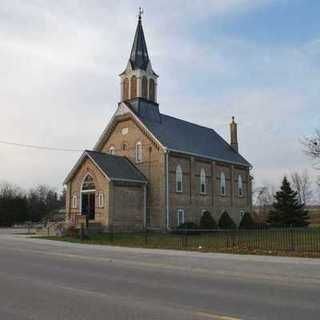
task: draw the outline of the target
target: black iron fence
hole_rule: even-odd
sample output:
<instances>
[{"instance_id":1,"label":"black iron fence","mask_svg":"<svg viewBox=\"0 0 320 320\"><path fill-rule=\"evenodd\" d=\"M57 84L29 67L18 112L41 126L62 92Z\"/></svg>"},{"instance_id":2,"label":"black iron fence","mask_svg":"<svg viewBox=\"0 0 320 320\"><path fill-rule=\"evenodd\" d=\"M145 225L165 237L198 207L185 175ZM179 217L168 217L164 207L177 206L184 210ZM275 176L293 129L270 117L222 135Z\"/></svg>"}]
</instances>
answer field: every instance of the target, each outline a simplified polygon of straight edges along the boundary
<instances>
[{"instance_id":1,"label":"black iron fence","mask_svg":"<svg viewBox=\"0 0 320 320\"><path fill-rule=\"evenodd\" d=\"M167 234L152 232L126 234L122 233L111 233L105 236L105 240L111 244L128 246L170 249L192 250L210 252L214 252L255 253L253 252L272 254L282 253L320 256L320 228L311 229L311 228L288 228L284 229L269 229L247 230L180 230Z\"/></svg>"}]
</instances>

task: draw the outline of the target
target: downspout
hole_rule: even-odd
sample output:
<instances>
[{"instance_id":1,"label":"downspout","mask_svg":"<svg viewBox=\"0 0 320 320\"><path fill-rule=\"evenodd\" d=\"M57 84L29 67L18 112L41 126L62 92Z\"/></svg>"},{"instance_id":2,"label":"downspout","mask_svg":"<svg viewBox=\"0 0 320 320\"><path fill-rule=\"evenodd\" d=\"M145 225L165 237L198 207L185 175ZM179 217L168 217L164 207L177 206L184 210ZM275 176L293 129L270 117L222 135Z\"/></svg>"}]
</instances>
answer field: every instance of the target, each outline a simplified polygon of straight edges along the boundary
<instances>
[{"instance_id":1,"label":"downspout","mask_svg":"<svg viewBox=\"0 0 320 320\"><path fill-rule=\"evenodd\" d=\"M147 227L147 185L145 182L144 187L144 228L146 231Z\"/></svg>"},{"instance_id":2,"label":"downspout","mask_svg":"<svg viewBox=\"0 0 320 320\"><path fill-rule=\"evenodd\" d=\"M70 181L67 185L66 183L66 190L67 188L65 204L66 206L66 222L69 222L71 218L71 200L72 202L71 195L71 184Z\"/></svg>"},{"instance_id":3,"label":"downspout","mask_svg":"<svg viewBox=\"0 0 320 320\"><path fill-rule=\"evenodd\" d=\"M166 180L166 227L167 231L171 231L169 217L169 174L168 159L169 151L167 148L165 152L166 164L166 176L165 174Z\"/></svg>"}]
</instances>

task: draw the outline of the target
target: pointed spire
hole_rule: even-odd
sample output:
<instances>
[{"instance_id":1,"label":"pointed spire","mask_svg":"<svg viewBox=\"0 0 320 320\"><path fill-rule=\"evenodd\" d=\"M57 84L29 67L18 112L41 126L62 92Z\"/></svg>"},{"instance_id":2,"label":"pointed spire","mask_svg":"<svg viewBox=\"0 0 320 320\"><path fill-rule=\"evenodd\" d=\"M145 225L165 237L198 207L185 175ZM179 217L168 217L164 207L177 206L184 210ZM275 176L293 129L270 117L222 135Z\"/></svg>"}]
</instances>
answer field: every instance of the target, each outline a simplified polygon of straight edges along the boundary
<instances>
[{"instance_id":1,"label":"pointed spire","mask_svg":"<svg viewBox=\"0 0 320 320\"><path fill-rule=\"evenodd\" d=\"M144 33L142 26L142 19L141 17L143 13L143 9L139 8L138 23L136 31L132 48L130 56L130 62L133 70L134 69L139 69L146 70L149 62L149 58Z\"/></svg>"}]
</instances>

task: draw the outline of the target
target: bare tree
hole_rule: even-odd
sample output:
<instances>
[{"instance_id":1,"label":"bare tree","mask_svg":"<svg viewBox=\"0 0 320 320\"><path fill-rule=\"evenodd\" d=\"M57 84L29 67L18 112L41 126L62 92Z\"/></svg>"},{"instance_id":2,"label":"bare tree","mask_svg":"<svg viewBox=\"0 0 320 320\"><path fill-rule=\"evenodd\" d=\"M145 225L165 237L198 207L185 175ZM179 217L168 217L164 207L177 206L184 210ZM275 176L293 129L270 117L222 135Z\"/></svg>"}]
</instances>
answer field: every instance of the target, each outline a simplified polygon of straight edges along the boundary
<instances>
[{"instance_id":1,"label":"bare tree","mask_svg":"<svg viewBox=\"0 0 320 320\"><path fill-rule=\"evenodd\" d=\"M312 180L309 175L307 170L306 170L301 173L297 172L297 171L292 173L291 176L291 180L293 188L298 192L298 199L301 205L302 204L307 205L310 200L311 200L312 196Z\"/></svg>"},{"instance_id":2,"label":"bare tree","mask_svg":"<svg viewBox=\"0 0 320 320\"><path fill-rule=\"evenodd\" d=\"M305 147L305 153L311 158L315 160L319 166L318 167L320 170L320 130L316 130L315 134L313 136L305 138L303 142L303 143Z\"/></svg>"},{"instance_id":3,"label":"bare tree","mask_svg":"<svg viewBox=\"0 0 320 320\"><path fill-rule=\"evenodd\" d=\"M256 188L253 193L254 193L254 199L255 211L256 213L262 221L266 221L268 215L272 205L274 196L273 198L274 193L273 189L275 189L271 186L261 186L263 187Z\"/></svg>"}]
</instances>

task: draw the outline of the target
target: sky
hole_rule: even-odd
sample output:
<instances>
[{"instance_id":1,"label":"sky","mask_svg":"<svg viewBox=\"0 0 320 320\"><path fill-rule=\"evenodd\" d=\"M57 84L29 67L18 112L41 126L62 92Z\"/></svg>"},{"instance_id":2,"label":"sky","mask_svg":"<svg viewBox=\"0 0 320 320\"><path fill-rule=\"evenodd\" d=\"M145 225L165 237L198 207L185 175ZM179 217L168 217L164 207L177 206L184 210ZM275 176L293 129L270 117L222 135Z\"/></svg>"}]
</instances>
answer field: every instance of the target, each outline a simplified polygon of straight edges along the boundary
<instances>
[{"instance_id":1,"label":"sky","mask_svg":"<svg viewBox=\"0 0 320 320\"><path fill-rule=\"evenodd\" d=\"M120 85L119 75L127 64L137 22L138 6L144 8L143 25L153 69L160 75L158 85L160 110L164 113L213 128L229 142L229 122L234 115L239 126L238 132L240 153L252 163L255 187L263 185L279 185L283 175L308 169L310 175L317 176L312 163L303 152L302 139L320 128L320 26L319 22L320 0L181 0L159 1L47 0L0 0L0 141L80 150L92 148L113 114L119 101ZM0 181L5 181L29 188L39 184L48 184L58 189L82 152L71 152L36 150L0 144Z\"/></svg>"}]
</instances>

